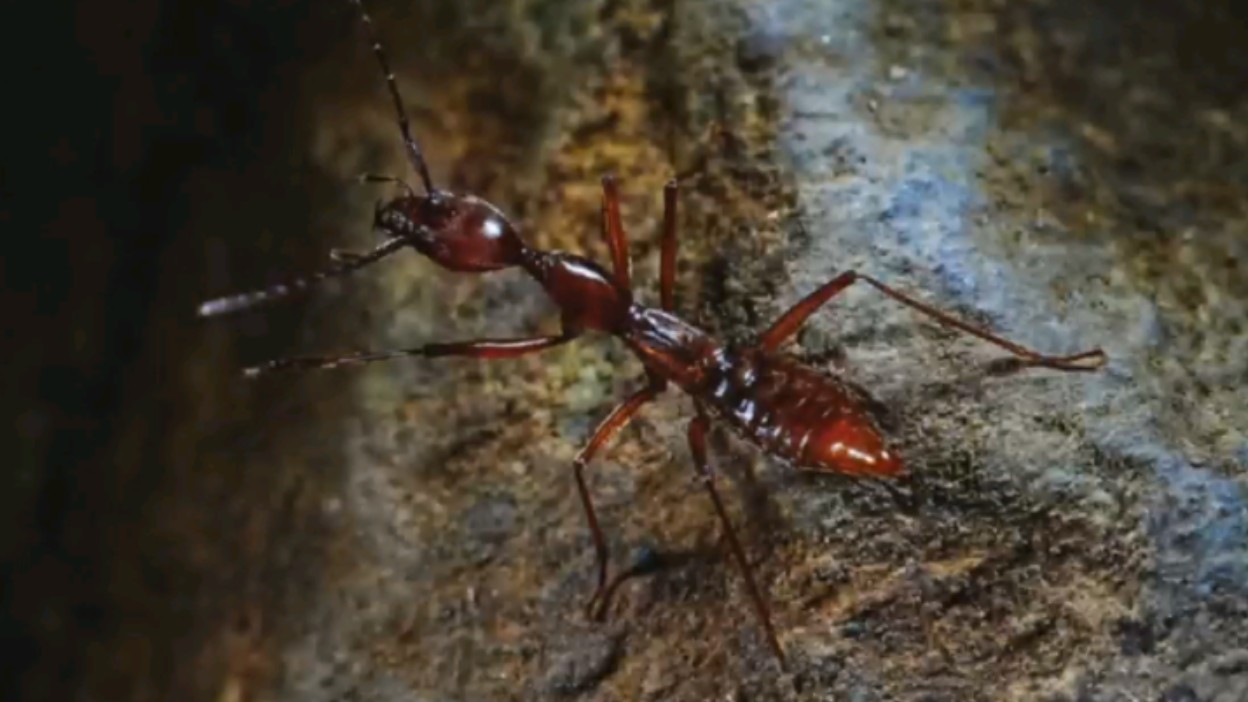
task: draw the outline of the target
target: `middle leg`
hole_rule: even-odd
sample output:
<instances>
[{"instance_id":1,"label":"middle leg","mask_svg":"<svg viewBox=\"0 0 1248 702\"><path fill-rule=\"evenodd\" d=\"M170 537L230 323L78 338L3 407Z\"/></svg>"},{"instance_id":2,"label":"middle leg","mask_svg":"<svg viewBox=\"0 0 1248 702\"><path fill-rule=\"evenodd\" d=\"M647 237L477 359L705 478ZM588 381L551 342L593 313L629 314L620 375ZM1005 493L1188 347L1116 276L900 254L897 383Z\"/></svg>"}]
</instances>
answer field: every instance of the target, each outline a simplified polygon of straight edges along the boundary
<instances>
[{"instance_id":1,"label":"middle leg","mask_svg":"<svg viewBox=\"0 0 1248 702\"><path fill-rule=\"evenodd\" d=\"M651 377L649 384L636 392L619 404L601 421L587 445L579 452L574 461L574 473L580 498L595 548L597 563L597 583L595 591L585 607L589 619L597 619L604 613L605 607L595 610L595 603L602 599L607 586L607 576L609 561L609 550L598 521L591 497L584 476L584 469L600 448L628 423L640 408L655 398L666 386L665 381Z\"/></svg>"}]
</instances>

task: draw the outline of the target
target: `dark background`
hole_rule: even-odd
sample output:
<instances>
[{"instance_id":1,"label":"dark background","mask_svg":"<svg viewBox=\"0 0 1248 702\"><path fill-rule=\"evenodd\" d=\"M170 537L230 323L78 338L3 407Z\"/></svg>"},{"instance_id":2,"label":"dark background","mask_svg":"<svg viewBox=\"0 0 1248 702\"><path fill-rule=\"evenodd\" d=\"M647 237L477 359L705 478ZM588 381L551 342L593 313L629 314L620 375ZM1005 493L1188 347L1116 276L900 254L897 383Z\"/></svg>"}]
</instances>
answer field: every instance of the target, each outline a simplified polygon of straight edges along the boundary
<instances>
[{"instance_id":1,"label":"dark background","mask_svg":"<svg viewBox=\"0 0 1248 702\"><path fill-rule=\"evenodd\" d=\"M153 494L163 488L169 465L157 455L129 462L145 450L118 446L134 423L148 423L142 435L159 435L160 413L149 411L171 363L187 349L179 330L193 323L193 302L203 289L203 246L183 240L202 206L188 200L196 175L256 170L255 163L283 150L292 84L309 47L324 46L351 29L346 11L313 17L310 3L140 2L130 3L23 3L7 8L5 23L5 151L0 219L12 244L3 257L4 395L13 435L1 481L0 559L3 563L6 690L21 689L23 699L70 699L86 671L87 654L123 632L133 604L148 612L147 624L174 616L195 583L178 577L177 563L144 563L128 545L143 540ZM176 625L152 632L151 690L169 670L170 640ZM144 360L144 347L154 343L159 350ZM116 592L120 583L130 583L134 592ZM220 234L247 239L247 231Z\"/></svg>"}]
</instances>

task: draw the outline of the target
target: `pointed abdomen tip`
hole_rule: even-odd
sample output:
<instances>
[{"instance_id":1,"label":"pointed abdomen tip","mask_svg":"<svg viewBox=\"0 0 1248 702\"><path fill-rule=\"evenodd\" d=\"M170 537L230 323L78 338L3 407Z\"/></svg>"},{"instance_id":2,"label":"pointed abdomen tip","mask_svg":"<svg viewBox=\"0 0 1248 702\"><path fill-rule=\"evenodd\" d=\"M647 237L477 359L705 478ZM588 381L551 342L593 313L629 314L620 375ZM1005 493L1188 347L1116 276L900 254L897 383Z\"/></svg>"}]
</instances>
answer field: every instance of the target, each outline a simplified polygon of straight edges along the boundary
<instances>
[{"instance_id":1,"label":"pointed abdomen tip","mask_svg":"<svg viewBox=\"0 0 1248 702\"><path fill-rule=\"evenodd\" d=\"M858 421L837 422L814 434L805 449L803 459L813 469L860 476L897 477L904 473L904 465L897 453L888 447L883 437L873 425Z\"/></svg>"}]
</instances>

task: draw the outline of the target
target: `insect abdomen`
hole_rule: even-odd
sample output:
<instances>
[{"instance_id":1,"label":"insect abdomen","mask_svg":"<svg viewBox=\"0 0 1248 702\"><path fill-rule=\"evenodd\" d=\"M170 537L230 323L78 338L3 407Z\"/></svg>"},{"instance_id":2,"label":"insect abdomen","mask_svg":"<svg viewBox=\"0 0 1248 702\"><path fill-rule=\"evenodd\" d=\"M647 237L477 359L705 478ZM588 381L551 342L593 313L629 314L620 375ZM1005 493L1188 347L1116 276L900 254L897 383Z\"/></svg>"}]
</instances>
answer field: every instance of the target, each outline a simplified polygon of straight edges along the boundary
<instances>
[{"instance_id":1,"label":"insect abdomen","mask_svg":"<svg viewBox=\"0 0 1248 702\"><path fill-rule=\"evenodd\" d=\"M902 472L901 462L888 447L872 413L872 400L864 391L847 382L814 370L787 356L750 350L740 352L724 351L707 375L702 395L718 416L730 424L740 434L770 453L790 461L799 468L859 475L891 476Z\"/></svg>"}]
</instances>

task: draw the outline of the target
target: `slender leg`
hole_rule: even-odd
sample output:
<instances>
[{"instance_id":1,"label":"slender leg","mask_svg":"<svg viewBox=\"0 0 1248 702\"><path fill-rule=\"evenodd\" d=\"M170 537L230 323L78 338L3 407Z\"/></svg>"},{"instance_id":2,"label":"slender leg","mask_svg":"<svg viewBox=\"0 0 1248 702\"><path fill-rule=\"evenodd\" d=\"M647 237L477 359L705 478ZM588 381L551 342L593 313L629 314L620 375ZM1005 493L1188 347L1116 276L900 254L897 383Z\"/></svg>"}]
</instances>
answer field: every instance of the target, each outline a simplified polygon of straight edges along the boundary
<instances>
[{"instance_id":1,"label":"slender leg","mask_svg":"<svg viewBox=\"0 0 1248 702\"><path fill-rule=\"evenodd\" d=\"M677 249L677 205L678 185L676 180L670 180L664 188L664 214L661 250L661 263L660 292L661 308L666 311L673 311L675 304L675 284Z\"/></svg>"},{"instance_id":2,"label":"slender leg","mask_svg":"<svg viewBox=\"0 0 1248 702\"><path fill-rule=\"evenodd\" d=\"M895 300L933 318L939 323L976 337L1002 348L1023 360L1025 365L1040 366L1065 371L1093 371L1105 364L1106 356L1100 348L1067 356L1047 356L1010 341L981 328L971 325L876 280L853 271L845 271L811 293L788 310L760 337L759 346L765 350L773 350L796 333L809 316L829 300L857 281L865 282Z\"/></svg>"},{"instance_id":3,"label":"slender leg","mask_svg":"<svg viewBox=\"0 0 1248 702\"><path fill-rule=\"evenodd\" d=\"M595 604L602 596L606 587L609 553L608 548L597 518L584 476L584 469L600 448L628 423L639 409L658 395L665 387L665 382L652 380L647 386L637 391L616 406L599 424L587 445L579 452L574 461L574 473L580 498L595 547L598 574L596 590L587 604L587 617L597 619L604 611L595 612Z\"/></svg>"},{"instance_id":4,"label":"slender leg","mask_svg":"<svg viewBox=\"0 0 1248 702\"><path fill-rule=\"evenodd\" d=\"M615 280L622 289L631 291L631 279L628 242L622 224L619 203L619 195L616 181L613 176L603 176L602 181L604 194L602 214L603 228L611 253Z\"/></svg>"},{"instance_id":5,"label":"slender leg","mask_svg":"<svg viewBox=\"0 0 1248 702\"><path fill-rule=\"evenodd\" d=\"M768 642L782 669L786 669L786 658L775 634L767 604L755 582L752 571L714 483L714 475L709 464L706 443L706 434L709 427L709 419L700 407L698 416L691 420L688 430L688 439L697 472L706 488L722 524L724 533L743 576L750 597L753 603L758 618L765 631Z\"/></svg>"},{"instance_id":6,"label":"slender leg","mask_svg":"<svg viewBox=\"0 0 1248 702\"><path fill-rule=\"evenodd\" d=\"M399 128L410 159L419 174L426 192L431 195L435 192L423 153L418 143L411 135L409 121L395 80L395 76L375 30L372 19L368 14L360 0L351 0L358 9L373 51L380 65L397 113Z\"/></svg>"},{"instance_id":7,"label":"slender leg","mask_svg":"<svg viewBox=\"0 0 1248 702\"><path fill-rule=\"evenodd\" d=\"M329 278L340 276L357 270L395 252L409 243L406 237L396 237L387 240L368 252L355 254L327 269L301 277L292 279L266 289L209 300L201 304L198 310L198 316L203 317L215 316L239 311L302 291Z\"/></svg>"},{"instance_id":8,"label":"slender leg","mask_svg":"<svg viewBox=\"0 0 1248 702\"><path fill-rule=\"evenodd\" d=\"M501 340L477 340L432 344L407 349L373 352L360 352L336 356L298 357L278 359L244 369L244 375L252 378L275 371L289 370L330 369L345 365L355 365L403 357L424 357L428 358L454 356L488 359L512 358L567 343L576 337L576 333L566 332L560 335Z\"/></svg>"},{"instance_id":9,"label":"slender leg","mask_svg":"<svg viewBox=\"0 0 1248 702\"><path fill-rule=\"evenodd\" d=\"M613 595L620 585L632 578L652 573L665 566L669 559L653 550L645 548L629 567L617 573L602 590L602 594L598 601L598 608L591 618L599 621L609 608Z\"/></svg>"}]
</instances>

